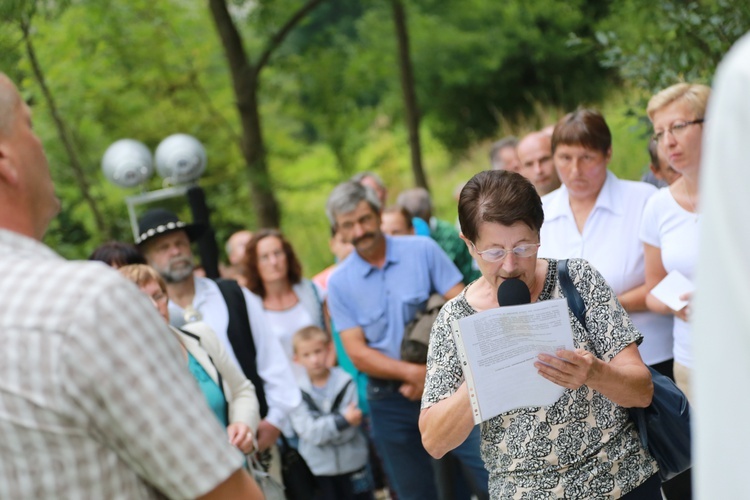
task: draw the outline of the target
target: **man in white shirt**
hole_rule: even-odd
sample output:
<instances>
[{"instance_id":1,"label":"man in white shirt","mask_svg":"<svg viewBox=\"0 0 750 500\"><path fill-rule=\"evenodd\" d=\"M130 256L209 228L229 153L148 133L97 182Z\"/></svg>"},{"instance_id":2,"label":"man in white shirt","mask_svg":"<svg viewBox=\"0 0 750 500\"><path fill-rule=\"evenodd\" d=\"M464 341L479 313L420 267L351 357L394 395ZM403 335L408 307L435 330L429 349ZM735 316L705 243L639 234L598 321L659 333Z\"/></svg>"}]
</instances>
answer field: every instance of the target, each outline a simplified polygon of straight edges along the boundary
<instances>
[{"instance_id":1,"label":"man in white shirt","mask_svg":"<svg viewBox=\"0 0 750 500\"><path fill-rule=\"evenodd\" d=\"M67 262L39 241L59 209L44 149L31 127L31 114L12 82L0 73L0 298L0 474L0 498L127 498L140 499L173 498L263 498L260 490L243 468L243 456L228 443L226 435L186 371L177 342L146 297L118 273L96 262Z\"/></svg>"},{"instance_id":2,"label":"man in white shirt","mask_svg":"<svg viewBox=\"0 0 750 500\"><path fill-rule=\"evenodd\" d=\"M258 428L257 439L260 452L268 449L276 442L289 414L301 401L301 396L289 363L278 340L269 334L263 313L247 289L234 285L234 291L238 297L237 303L229 304L219 285L210 279L193 276L193 258L190 243L202 233L202 226L183 223L172 211L154 207L142 215L139 222L139 239L137 243L150 265L158 271L167 284L170 299L169 303L170 323L177 328L189 322L202 321L208 324L216 333L230 357L255 385L261 411L262 420ZM247 320L238 326L238 319L243 313ZM235 282L224 282L223 287Z\"/></svg>"}]
</instances>

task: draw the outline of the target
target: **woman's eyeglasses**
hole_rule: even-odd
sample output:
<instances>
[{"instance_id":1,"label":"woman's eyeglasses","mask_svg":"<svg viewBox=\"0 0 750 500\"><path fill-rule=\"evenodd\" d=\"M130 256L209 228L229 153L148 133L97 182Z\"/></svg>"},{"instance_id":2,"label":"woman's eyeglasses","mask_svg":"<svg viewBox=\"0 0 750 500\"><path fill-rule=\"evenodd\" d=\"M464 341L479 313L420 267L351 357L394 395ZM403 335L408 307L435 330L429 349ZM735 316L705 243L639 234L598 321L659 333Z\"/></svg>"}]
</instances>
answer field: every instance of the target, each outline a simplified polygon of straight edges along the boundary
<instances>
[{"instance_id":1,"label":"woman's eyeglasses","mask_svg":"<svg viewBox=\"0 0 750 500\"><path fill-rule=\"evenodd\" d=\"M683 134L690 125L699 124L703 123L705 119L697 119L690 121L682 121L676 122L671 125L665 130L656 133L652 136L652 140L657 143L660 143L664 138L666 133L669 132L675 138Z\"/></svg>"},{"instance_id":2,"label":"woman's eyeglasses","mask_svg":"<svg viewBox=\"0 0 750 500\"><path fill-rule=\"evenodd\" d=\"M479 252L473 242L471 243L476 253L486 262L498 262L503 260L508 253L512 252L516 257L523 258L527 258L536 254L540 245L541 244L524 244L516 247L509 251L502 248L492 248Z\"/></svg>"}]
</instances>

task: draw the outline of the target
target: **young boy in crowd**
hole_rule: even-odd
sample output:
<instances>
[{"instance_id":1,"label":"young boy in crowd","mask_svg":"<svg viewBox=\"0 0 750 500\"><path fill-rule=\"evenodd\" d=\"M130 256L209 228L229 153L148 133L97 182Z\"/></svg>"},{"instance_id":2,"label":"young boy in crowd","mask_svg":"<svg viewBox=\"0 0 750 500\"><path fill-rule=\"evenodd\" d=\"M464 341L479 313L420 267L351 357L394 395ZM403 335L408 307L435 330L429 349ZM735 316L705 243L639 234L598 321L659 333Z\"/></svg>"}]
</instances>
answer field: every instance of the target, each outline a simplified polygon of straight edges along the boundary
<instances>
[{"instance_id":1,"label":"young boy in crowd","mask_svg":"<svg viewBox=\"0 0 750 500\"><path fill-rule=\"evenodd\" d=\"M373 500L373 487L367 467L368 449L366 438L359 428L363 416L357 405L357 389L351 377L339 367L328 368L326 364L327 355L331 348L329 335L315 325L297 331L293 338L294 360L305 368L307 376L299 381L304 401L291 415L292 424L299 437L299 451L318 480L321 489L320 500Z\"/></svg>"}]
</instances>

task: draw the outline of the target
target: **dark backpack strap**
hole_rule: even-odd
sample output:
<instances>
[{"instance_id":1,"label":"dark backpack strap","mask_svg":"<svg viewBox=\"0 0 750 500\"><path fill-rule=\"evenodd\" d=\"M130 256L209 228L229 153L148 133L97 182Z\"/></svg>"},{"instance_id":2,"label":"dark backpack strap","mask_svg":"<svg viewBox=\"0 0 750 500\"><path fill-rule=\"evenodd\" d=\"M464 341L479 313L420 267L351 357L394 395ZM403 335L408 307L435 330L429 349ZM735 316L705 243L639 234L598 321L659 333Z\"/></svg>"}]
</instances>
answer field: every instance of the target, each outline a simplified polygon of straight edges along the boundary
<instances>
[{"instance_id":1,"label":"dark backpack strap","mask_svg":"<svg viewBox=\"0 0 750 500\"><path fill-rule=\"evenodd\" d=\"M337 395L335 399L331 408L331 413L332 413L338 410L344 397L347 390L353 381L352 379L349 379L345 385Z\"/></svg>"},{"instance_id":2,"label":"dark backpack strap","mask_svg":"<svg viewBox=\"0 0 750 500\"><path fill-rule=\"evenodd\" d=\"M562 291L567 301L569 309L570 309L583 327L586 328L585 311L585 305L579 292L573 283L568 270L568 259L563 260L559 260L557 264L558 270L558 277Z\"/></svg>"},{"instance_id":3,"label":"dark backpack strap","mask_svg":"<svg viewBox=\"0 0 750 500\"><path fill-rule=\"evenodd\" d=\"M316 286L314 282L310 280L308 285L311 287L318 304L318 312L320 315L320 325L330 336L331 332L326 331L328 330L328 325L326 325L325 305Z\"/></svg>"},{"instance_id":4,"label":"dark backpack strap","mask_svg":"<svg viewBox=\"0 0 750 500\"><path fill-rule=\"evenodd\" d=\"M180 329L178 330L187 336L190 337L194 339L200 343L200 338L199 336L188 331L182 328L178 328Z\"/></svg>"},{"instance_id":5,"label":"dark backpack strap","mask_svg":"<svg viewBox=\"0 0 750 500\"><path fill-rule=\"evenodd\" d=\"M354 380L350 379L339 392L334 399L333 403L330 410L329 414L336 412L339 408L345 396L347 390L353 381ZM303 400L311 411L316 412L319 414L324 414L314 401L311 395L307 391L302 390L301 392Z\"/></svg>"},{"instance_id":6,"label":"dark backpack strap","mask_svg":"<svg viewBox=\"0 0 750 500\"><path fill-rule=\"evenodd\" d=\"M322 414L322 412L315 402L311 395L307 391L302 390L301 392L302 398L305 403L311 411L316 412L319 414Z\"/></svg>"},{"instance_id":7,"label":"dark backpack strap","mask_svg":"<svg viewBox=\"0 0 750 500\"><path fill-rule=\"evenodd\" d=\"M233 280L220 279L216 281L227 306L229 319L227 330L228 339L245 375L254 385L259 404L261 418L265 418L268 412L268 407L265 395L263 380L259 376L257 366L257 354L249 321L246 301L241 288L237 282Z\"/></svg>"}]
</instances>

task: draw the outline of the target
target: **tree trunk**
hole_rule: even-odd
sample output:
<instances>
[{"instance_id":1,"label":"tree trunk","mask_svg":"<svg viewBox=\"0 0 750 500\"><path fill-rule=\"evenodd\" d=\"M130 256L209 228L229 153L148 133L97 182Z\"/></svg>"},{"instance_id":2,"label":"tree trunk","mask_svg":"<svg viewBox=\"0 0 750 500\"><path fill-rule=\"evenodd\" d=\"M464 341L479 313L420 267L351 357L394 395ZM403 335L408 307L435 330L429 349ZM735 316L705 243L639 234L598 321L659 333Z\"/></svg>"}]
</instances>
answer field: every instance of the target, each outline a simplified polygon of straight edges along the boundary
<instances>
[{"instance_id":1,"label":"tree trunk","mask_svg":"<svg viewBox=\"0 0 750 500\"><path fill-rule=\"evenodd\" d=\"M267 64L272 54L290 32L304 17L325 0L309 0L290 16L286 22L268 41L264 50L255 65L251 63L245 51L241 37L228 12L225 0L209 0L209 6L228 61L243 132L242 143L242 150L249 172L252 200L260 227L280 227L280 209L273 190L272 181L268 172L266 148L263 138L258 98L261 71Z\"/></svg>"},{"instance_id":2,"label":"tree trunk","mask_svg":"<svg viewBox=\"0 0 750 500\"><path fill-rule=\"evenodd\" d=\"M70 133L60 114L55 100L48 86L43 72L37 58L33 43L30 36L30 21L23 19L20 24L23 35L25 46L32 68L33 73L41 89L54 121L58 135L66 151L74 177L81 191L82 196L91 210L99 237L104 240L111 239L111 233L109 225L105 221L96 201L91 193L91 189L86 177L85 171L80 161Z\"/></svg>"},{"instance_id":3,"label":"tree trunk","mask_svg":"<svg viewBox=\"0 0 750 500\"><path fill-rule=\"evenodd\" d=\"M242 152L248 168L252 201L260 227L279 227L280 223L279 205L274 195L266 161L266 153L262 134L260 116L258 108L258 95L259 75L255 67L250 64L240 36L229 14L224 0L209 0L210 9L227 58L242 129Z\"/></svg>"},{"instance_id":4,"label":"tree trunk","mask_svg":"<svg viewBox=\"0 0 750 500\"><path fill-rule=\"evenodd\" d=\"M419 134L419 124L420 118L410 57L408 33L405 11L401 0L391 0L397 43L402 92L404 100L406 124L407 128L411 154L411 165L416 185L429 190L429 188L422 164L421 146Z\"/></svg>"}]
</instances>

